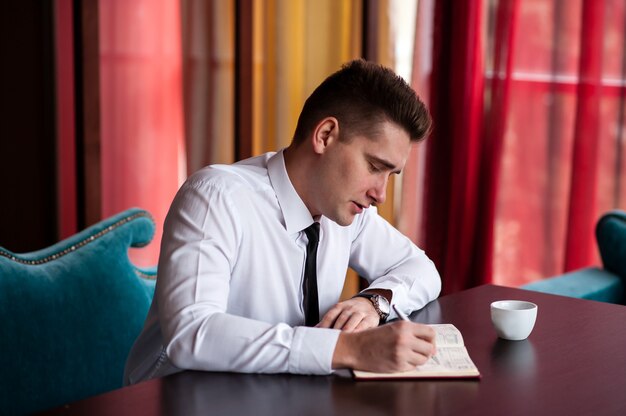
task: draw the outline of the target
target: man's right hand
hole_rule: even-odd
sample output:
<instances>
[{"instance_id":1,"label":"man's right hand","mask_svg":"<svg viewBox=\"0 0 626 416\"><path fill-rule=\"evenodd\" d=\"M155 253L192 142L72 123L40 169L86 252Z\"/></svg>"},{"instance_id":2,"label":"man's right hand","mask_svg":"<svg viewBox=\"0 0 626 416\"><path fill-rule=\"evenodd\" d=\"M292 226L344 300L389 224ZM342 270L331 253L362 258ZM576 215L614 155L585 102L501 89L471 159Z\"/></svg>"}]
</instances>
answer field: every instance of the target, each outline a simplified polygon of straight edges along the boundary
<instances>
[{"instance_id":1,"label":"man's right hand","mask_svg":"<svg viewBox=\"0 0 626 416\"><path fill-rule=\"evenodd\" d=\"M425 363L435 352L435 331L426 325L405 321L398 321L389 324L366 330L354 332L341 332L334 352L332 364L334 369L345 368L385 373L407 371Z\"/></svg>"}]
</instances>

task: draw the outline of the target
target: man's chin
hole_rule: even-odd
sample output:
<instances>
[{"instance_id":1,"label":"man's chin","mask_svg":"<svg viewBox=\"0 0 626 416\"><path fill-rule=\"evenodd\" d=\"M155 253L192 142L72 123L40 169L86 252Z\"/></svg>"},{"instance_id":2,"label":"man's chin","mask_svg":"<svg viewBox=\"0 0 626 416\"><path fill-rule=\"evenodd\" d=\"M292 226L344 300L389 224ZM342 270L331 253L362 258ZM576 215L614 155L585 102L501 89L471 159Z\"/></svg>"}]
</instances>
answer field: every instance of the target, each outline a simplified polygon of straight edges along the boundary
<instances>
[{"instance_id":1,"label":"man's chin","mask_svg":"<svg viewBox=\"0 0 626 416\"><path fill-rule=\"evenodd\" d=\"M356 216L357 215L345 215L332 220L335 222L339 225L342 226L349 226L353 223Z\"/></svg>"}]
</instances>

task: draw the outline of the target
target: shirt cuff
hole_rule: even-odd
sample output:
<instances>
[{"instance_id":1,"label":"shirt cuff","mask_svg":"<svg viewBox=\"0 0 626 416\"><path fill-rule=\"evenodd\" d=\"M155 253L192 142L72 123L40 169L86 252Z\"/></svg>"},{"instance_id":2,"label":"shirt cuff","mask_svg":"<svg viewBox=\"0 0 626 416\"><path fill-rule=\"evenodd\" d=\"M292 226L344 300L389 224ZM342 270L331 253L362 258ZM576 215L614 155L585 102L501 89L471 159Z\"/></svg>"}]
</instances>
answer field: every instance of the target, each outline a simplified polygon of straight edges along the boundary
<instances>
[{"instance_id":1,"label":"shirt cuff","mask_svg":"<svg viewBox=\"0 0 626 416\"><path fill-rule=\"evenodd\" d=\"M302 327L296 327L292 343L289 359L289 372L299 374L310 374L323 375L332 373L332 360L336 344L341 331L337 329Z\"/></svg>"}]
</instances>

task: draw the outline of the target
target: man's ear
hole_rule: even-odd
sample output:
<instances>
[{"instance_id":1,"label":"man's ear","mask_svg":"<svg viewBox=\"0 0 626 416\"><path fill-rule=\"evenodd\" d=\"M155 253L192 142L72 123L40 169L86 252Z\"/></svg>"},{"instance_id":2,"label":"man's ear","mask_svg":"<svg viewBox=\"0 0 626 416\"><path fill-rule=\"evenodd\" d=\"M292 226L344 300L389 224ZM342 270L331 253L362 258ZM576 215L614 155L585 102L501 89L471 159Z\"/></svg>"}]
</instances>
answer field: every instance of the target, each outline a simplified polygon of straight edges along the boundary
<instances>
[{"instance_id":1,"label":"man's ear","mask_svg":"<svg viewBox=\"0 0 626 416\"><path fill-rule=\"evenodd\" d=\"M326 117L318 123L313 132L312 138L314 151L319 154L323 153L329 145L339 140L339 125L338 120L334 117Z\"/></svg>"}]
</instances>

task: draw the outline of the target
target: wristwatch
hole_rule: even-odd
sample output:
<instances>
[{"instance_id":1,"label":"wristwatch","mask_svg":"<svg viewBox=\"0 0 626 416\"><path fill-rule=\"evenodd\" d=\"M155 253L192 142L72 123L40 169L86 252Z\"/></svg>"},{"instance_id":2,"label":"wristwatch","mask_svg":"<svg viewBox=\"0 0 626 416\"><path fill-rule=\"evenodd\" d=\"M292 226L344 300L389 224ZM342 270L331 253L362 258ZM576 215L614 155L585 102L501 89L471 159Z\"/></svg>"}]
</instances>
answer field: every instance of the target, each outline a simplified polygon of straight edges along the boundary
<instances>
[{"instance_id":1,"label":"wristwatch","mask_svg":"<svg viewBox=\"0 0 626 416\"><path fill-rule=\"evenodd\" d=\"M371 302L374 307L380 318L380 322L384 322L388 318L390 311L390 305L388 301L384 296L378 294L362 293L357 294L353 297L362 297L367 299Z\"/></svg>"}]
</instances>

